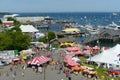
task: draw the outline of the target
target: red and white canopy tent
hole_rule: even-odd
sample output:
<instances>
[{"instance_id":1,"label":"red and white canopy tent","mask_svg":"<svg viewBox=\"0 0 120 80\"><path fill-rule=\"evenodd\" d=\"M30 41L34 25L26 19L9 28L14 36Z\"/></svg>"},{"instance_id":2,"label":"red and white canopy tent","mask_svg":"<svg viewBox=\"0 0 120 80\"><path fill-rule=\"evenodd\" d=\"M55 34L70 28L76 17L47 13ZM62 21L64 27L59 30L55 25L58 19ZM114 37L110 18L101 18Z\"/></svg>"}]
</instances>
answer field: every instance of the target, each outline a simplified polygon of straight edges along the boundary
<instances>
[{"instance_id":1,"label":"red and white canopy tent","mask_svg":"<svg viewBox=\"0 0 120 80\"><path fill-rule=\"evenodd\" d=\"M78 51L74 52L68 52L68 55L83 55L85 54L81 51Z\"/></svg>"},{"instance_id":2,"label":"red and white canopy tent","mask_svg":"<svg viewBox=\"0 0 120 80\"><path fill-rule=\"evenodd\" d=\"M100 47L96 46L95 45L92 49L92 53L100 53Z\"/></svg>"},{"instance_id":3,"label":"red and white canopy tent","mask_svg":"<svg viewBox=\"0 0 120 80\"><path fill-rule=\"evenodd\" d=\"M66 54L71 55L83 55L83 53L80 47L74 46L76 47L68 47L66 50Z\"/></svg>"},{"instance_id":4,"label":"red and white canopy tent","mask_svg":"<svg viewBox=\"0 0 120 80\"><path fill-rule=\"evenodd\" d=\"M66 49L68 52L75 51L81 51L81 48L76 46L74 47L69 47Z\"/></svg>"},{"instance_id":5,"label":"red and white canopy tent","mask_svg":"<svg viewBox=\"0 0 120 80\"><path fill-rule=\"evenodd\" d=\"M75 66L79 66L80 64L75 61L71 61L67 62L68 67L69 66L73 66L71 67Z\"/></svg>"},{"instance_id":6,"label":"red and white canopy tent","mask_svg":"<svg viewBox=\"0 0 120 80\"><path fill-rule=\"evenodd\" d=\"M92 48L88 45L83 48L86 50L91 50Z\"/></svg>"},{"instance_id":7,"label":"red and white canopy tent","mask_svg":"<svg viewBox=\"0 0 120 80\"><path fill-rule=\"evenodd\" d=\"M76 66L80 65L80 64L73 60L72 61L72 56L70 55L66 55L64 59L64 63L65 62L67 66L73 66L71 67Z\"/></svg>"},{"instance_id":8,"label":"red and white canopy tent","mask_svg":"<svg viewBox=\"0 0 120 80\"><path fill-rule=\"evenodd\" d=\"M86 54L92 54L92 51L90 50L84 50L83 53Z\"/></svg>"},{"instance_id":9,"label":"red and white canopy tent","mask_svg":"<svg viewBox=\"0 0 120 80\"><path fill-rule=\"evenodd\" d=\"M38 65L38 66L42 64L52 60L51 58L46 57L43 55L39 56L41 57L36 57L31 61L28 62L28 64L34 65Z\"/></svg>"}]
</instances>

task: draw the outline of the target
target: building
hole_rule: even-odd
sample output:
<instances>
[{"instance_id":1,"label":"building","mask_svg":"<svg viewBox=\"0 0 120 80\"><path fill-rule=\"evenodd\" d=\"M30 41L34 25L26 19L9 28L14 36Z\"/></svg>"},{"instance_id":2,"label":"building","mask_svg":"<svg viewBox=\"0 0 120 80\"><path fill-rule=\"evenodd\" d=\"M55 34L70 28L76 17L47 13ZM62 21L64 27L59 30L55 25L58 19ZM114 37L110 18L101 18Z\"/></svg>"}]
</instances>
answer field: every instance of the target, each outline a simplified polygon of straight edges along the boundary
<instances>
[{"instance_id":1,"label":"building","mask_svg":"<svg viewBox=\"0 0 120 80\"><path fill-rule=\"evenodd\" d=\"M90 38L85 40L83 43L85 44L89 44L96 45L96 44L103 45L108 45L113 46L117 43L119 43L120 39L120 30L119 30L105 29L99 32L101 33L97 34L95 35L97 36L91 37Z\"/></svg>"},{"instance_id":2,"label":"building","mask_svg":"<svg viewBox=\"0 0 120 80\"><path fill-rule=\"evenodd\" d=\"M9 26L9 27L14 25L14 21L4 21L2 22L3 26L7 27L5 26Z\"/></svg>"}]
</instances>

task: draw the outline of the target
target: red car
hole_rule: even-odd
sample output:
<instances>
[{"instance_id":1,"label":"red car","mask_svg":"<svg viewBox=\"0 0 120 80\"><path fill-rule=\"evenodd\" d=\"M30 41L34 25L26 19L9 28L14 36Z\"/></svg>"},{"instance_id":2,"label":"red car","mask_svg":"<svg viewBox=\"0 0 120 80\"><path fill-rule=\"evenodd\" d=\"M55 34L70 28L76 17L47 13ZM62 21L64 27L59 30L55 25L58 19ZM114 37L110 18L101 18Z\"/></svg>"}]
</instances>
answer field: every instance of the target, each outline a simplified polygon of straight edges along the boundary
<instances>
[{"instance_id":1,"label":"red car","mask_svg":"<svg viewBox=\"0 0 120 80\"><path fill-rule=\"evenodd\" d=\"M112 71L108 71L108 74L111 76L120 75L120 70L110 70Z\"/></svg>"}]
</instances>

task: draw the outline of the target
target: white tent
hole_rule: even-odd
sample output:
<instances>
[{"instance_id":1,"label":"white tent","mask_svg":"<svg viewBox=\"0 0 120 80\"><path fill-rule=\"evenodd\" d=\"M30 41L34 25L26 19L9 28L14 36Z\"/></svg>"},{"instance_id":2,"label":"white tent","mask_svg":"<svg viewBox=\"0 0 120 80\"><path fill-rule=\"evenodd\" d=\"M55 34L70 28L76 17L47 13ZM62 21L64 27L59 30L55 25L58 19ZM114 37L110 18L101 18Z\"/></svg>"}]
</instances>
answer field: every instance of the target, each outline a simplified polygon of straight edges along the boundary
<instances>
[{"instance_id":1,"label":"white tent","mask_svg":"<svg viewBox=\"0 0 120 80\"><path fill-rule=\"evenodd\" d=\"M103 51L103 52L88 59L88 61L93 61L99 63L103 63L116 65L120 65L120 44L117 44L116 46L105 51Z\"/></svg>"},{"instance_id":2,"label":"white tent","mask_svg":"<svg viewBox=\"0 0 120 80\"><path fill-rule=\"evenodd\" d=\"M80 59L77 57L72 57L72 59L73 61L80 62Z\"/></svg>"},{"instance_id":3,"label":"white tent","mask_svg":"<svg viewBox=\"0 0 120 80\"><path fill-rule=\"evenodd\" d=\"M21 25L20 28L22 31L23 32L28 32L29 33L33 32L37 32L40 31L36 29L36 28L31 25Z\"/></svg>"},{"instance_id":4,"label":"white tent","mask_svg":"<svg viewBox=\"0 0 120 80\"><path fill-rule=\"evenodd\" d=\"M34 35L36 35L36 38L44 37L46 35L43 33L38 32Z\"/></svg>"}]
</instances>

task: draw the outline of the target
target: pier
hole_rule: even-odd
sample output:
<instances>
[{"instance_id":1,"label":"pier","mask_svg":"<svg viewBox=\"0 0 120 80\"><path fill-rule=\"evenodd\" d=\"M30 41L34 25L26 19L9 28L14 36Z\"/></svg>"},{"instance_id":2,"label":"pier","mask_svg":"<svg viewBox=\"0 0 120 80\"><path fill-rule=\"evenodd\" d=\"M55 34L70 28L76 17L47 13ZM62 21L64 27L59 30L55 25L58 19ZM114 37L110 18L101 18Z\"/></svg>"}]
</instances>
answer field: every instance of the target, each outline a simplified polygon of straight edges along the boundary
<instances>
[{"instance_id":1,"label":"pier","mask_svg":"<svg viewBox=\"0 0 120 80\"><path fill-rule=\"evenodd\" d=\"M84 41L83 44L87 44L92 42L102 39L98 37L93 37L95 38L91 38Z\"/></svg>"}]
</instances>

